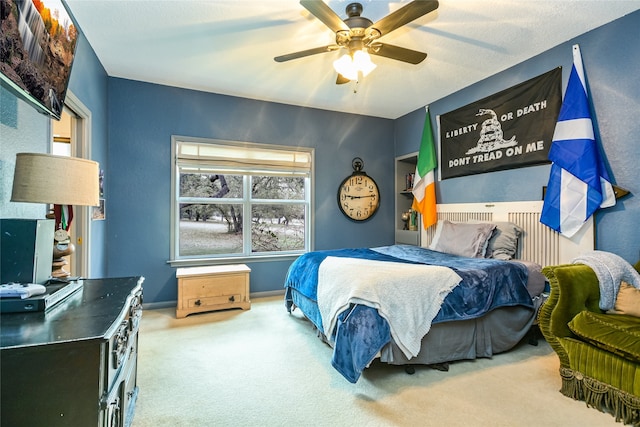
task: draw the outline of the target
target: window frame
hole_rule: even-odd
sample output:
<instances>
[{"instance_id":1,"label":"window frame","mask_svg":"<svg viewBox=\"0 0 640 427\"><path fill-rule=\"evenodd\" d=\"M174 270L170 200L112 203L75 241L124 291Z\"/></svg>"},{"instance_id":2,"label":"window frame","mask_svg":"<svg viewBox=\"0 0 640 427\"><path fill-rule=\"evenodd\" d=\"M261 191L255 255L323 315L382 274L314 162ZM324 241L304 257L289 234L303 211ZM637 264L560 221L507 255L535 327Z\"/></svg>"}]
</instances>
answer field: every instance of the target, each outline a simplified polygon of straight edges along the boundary
<instances>
[{"instance_id":1,"label":"window frame","mask_svg":"<svg viewBox=\"0 0 640 427\"><path fill-rule=\"evenodd\" d=\"M173 266L189 266L222 264L232 262L250 262L295 259L301 254L313 250L314 222L314 179L315 149L306 147L297 147L260 143L255 143L172 135L171 140L171 209L170 258L169 263ZM198 160L196 156L191 156L187 159L179 159L178 154L178 147L181 142L189 144L212 144L220 146L227 146L249 150L253 149L306 153L310 159L309 169L305 181L305 200L267 199L252 199L250 192L250 174L236 171L230 173L243 176L243 199L234 198L224 199L224 203L242 204L244 211L250 212L254 204L276 203L291 204L304 204L305 214L305 226L304 249L292 251L284 251L273 253L267 252L251 253L251 215L243 215L243 230L250 230L243 233L243 252L239 254L208 255L199 257L189 256L179 256L180 205L186 201L198 202L200 198L180 197L180 169L186 164L201 162L211 168L211 161ZM269 171L264 174L254 174L259 176L270 175Z\"/></svg>"}]
</instances>

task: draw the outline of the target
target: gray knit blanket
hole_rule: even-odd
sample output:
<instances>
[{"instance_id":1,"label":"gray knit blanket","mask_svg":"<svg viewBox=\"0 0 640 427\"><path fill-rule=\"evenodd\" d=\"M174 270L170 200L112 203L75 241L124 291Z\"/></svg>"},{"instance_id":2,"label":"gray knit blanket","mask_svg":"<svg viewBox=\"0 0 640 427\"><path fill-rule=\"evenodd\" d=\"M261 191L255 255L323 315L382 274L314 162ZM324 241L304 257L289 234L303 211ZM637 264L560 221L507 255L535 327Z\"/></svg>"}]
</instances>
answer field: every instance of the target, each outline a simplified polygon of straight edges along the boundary
<instances>
[{"instance_id":1,"label":"gray knit blanket","mask_svg":"<svg viewBox=\"0 0 640 427\"><path fill-rule=\"evenodd\" d=\"M599 281L600 291L600 296L599 307L603 310L610 310L614 309L615 303L620 286L622 280L639 289L640 289L640 274L625 260L619 256L609 252L603 251L591 251L577 257L572 260L572 264L583 264L592 268L596 275Z\"/></svg>"}]
</instances>

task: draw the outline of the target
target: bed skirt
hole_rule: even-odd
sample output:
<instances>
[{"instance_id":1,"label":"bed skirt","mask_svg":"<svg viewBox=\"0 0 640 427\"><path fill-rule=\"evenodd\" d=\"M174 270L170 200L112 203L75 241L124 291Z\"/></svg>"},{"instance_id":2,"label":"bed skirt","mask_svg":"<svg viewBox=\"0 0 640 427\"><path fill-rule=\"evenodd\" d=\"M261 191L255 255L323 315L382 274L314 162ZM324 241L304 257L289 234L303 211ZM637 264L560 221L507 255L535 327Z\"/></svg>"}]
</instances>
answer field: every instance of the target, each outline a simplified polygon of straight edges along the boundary
<instances>
[{"instance_id":1,"label":"bed skirt","mask_svg":"<svg viewBox=\"0 0 640 427\"><path fill-rule=\"evenodd\" d=\"M476 319L437 323L432 324L430 331L422 340L420 353L415 358L407 359L399 347L392 342L383 347L380 356L382 362L394 365L421 364L435 364L467 359L484 358L509 350L519 343L529 331L535 319L535 313L530 308L521 306L497 308ZM286 306L289 313L297 306L306 318L311 321L321 334L321 320L318 304L291 288L287 288L285 300Z\"/></svg>"}]
</instances>

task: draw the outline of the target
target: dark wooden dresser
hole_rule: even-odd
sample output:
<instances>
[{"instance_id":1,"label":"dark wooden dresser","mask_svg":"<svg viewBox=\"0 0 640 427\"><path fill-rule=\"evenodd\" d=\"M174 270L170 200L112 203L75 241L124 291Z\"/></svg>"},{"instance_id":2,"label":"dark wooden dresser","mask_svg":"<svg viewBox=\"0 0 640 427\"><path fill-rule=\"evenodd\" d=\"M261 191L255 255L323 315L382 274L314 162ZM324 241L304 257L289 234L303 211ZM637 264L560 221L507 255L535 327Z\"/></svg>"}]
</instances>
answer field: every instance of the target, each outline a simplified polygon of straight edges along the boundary
<instances>
[{"instance_id":1,"label":"dark wooden dresser","mask_svg":"<svg viewBox=\"0 0 640 427\"><path fill-rule=\"evenodd\" d=\"M16 427L25 426L76 426L80 427L99 426L119 427L131 425L138 388L136 384L139 322L142 314L142 277L85 280L81 289L45 312L9 313L0 315L0 425Z\"/></svg>"}]
</instances>

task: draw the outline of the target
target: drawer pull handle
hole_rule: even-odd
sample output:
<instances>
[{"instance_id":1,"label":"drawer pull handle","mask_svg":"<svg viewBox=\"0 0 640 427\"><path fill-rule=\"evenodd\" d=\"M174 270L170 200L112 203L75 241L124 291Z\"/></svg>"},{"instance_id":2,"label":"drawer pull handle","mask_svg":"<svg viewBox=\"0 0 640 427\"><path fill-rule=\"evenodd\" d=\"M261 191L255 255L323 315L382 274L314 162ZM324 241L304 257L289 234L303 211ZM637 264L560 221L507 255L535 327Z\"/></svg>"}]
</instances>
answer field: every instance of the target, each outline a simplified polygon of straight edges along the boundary
<instances>
[{"instance_id":1,"label":"drawer pull handle","mask_svg":"<svg viewBox=\"0 0 640 427\"><path fill-rule=\"evenodd\" d=\"M233 294L232 296L229 297L229 301L231 302L235 302L235 298Z\"/></svg>"},{"instance_id":2,"label":"drawer pull handle","mask_svg":"<svg viewBox=\"0 0 640 427\"><path fill-rule=\"evenodd\" d=\"M195 301L195 305L198 306L199 306L203 303L200 302L202 301L198 299L198 300Z\"/></svg>"}]
</instances>

